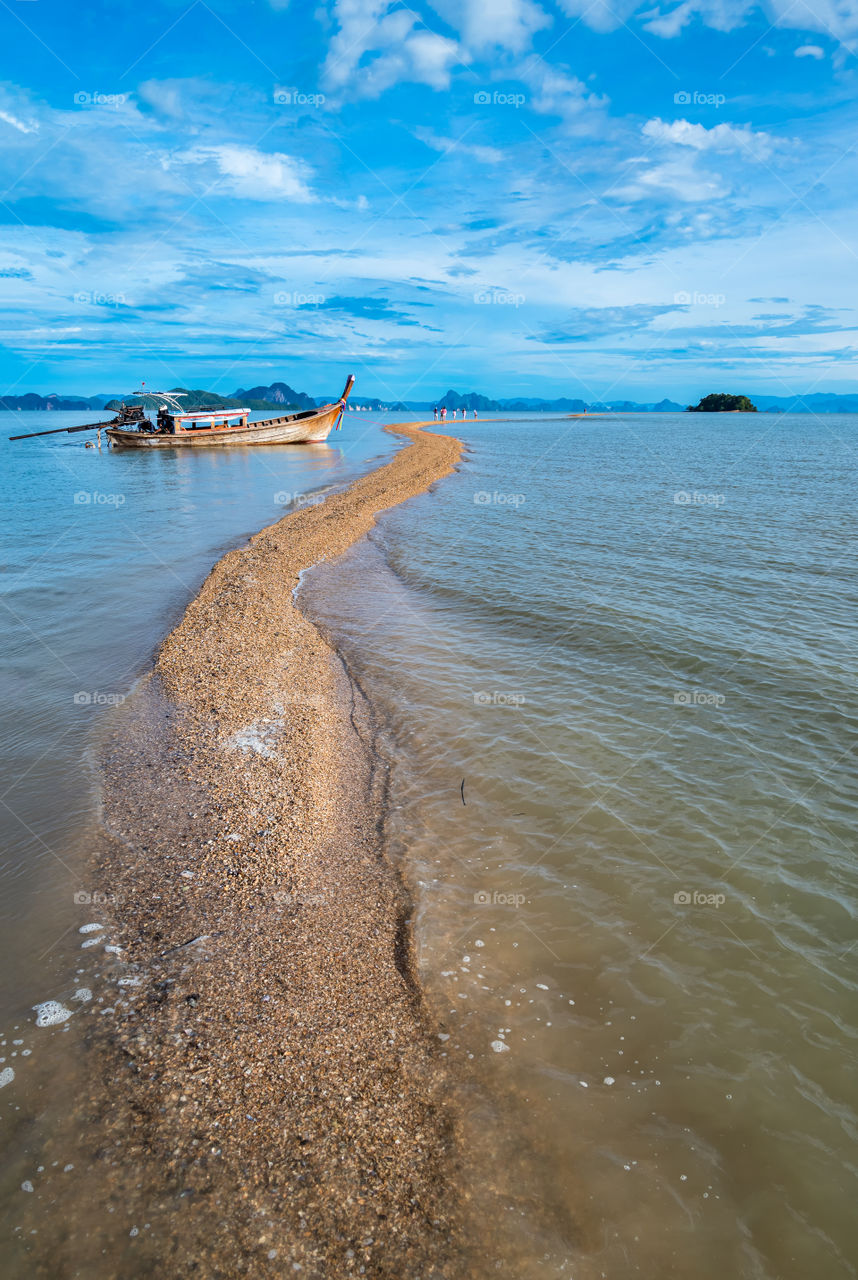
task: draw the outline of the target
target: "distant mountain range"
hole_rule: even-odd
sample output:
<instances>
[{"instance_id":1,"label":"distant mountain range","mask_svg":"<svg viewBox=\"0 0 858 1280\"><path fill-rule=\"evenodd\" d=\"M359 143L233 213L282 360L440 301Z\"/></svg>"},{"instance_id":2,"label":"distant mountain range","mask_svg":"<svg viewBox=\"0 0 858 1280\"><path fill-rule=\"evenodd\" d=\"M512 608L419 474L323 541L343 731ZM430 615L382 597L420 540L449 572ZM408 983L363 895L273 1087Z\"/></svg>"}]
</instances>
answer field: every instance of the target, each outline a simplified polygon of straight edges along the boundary
<instances>
[{"instance_id":1,"label":"distant mountain range","mask_svg":"<svg viewBox=\"0 0 858 1280\"><path fill-rule=\"evenodd\" d=\"M249 404L251 400L257 400L283 407L294 407L304 409L312 409L317 407L317 403L328 403L324 400L319 401L303 392L297 392L287 384L282 382L276 382L266 386L260 385L247 390L237 389L233 394L232 399L241 404Z\"/></svg>"},{"instance_id":2,"label":"distant mountain range","mask_svg":"<svg viewBox=\"0 0 858 1280\"><path fill-rule=\"evenodd\" d=\"M434 406L483 412L550 412L554 413L613 412L683 412L688 406L667 398L654 402L641 403L628 400L596 401L586 402L580 399L503 398L494 400L474 392L463 394L450 390L436 401L412 401L385 406L389 409L401 409L411 411L432 411ZM838 413L858 413L858 394L814 393L806 396L772 396L751 394L750 398L762 412L831 414Z\"/></svg>"},{"instance_id":3,"label":"distant mountain range","mask_svg":"<svg viewBox=\"0 0 858 1280\"><path fill-rule=\"evenodd\" d=\"M769 412L812 413L820 414L841 413L858 413L858 394L814 393L804 396L775 397L764 395L751 395L750 399L755 403L760 411Z\"/></svg>"},{"instance_id":4,"label":"distant mountain range","mask_svg":"<svg viewBox=\"0 0 858 1280\"><path fill-rule=\"evenodd\" d=\"M680 412L686 410L687 406L666 398L656 402L641 403L624 400L601 402L562 398L551 400L525 398L493 400L474 393L463 395L451 390L436 402L407 404L408 409L432 409L434 403L440 408L476 410L487 412L556 412L560 413L607 412ZM750 398L761 412L775 412L828 414L837 413L858 413L858 394L815 393L810 395L781 397L751 394Z\"/></svg>"},{"instance_id":5,"label":"distant mountain range","mask_svg":"<svg viewBox=\"0 0 858 1280\"><path fill-rule=\"evenodd\" d=\"M297 392L281 381L267 386L260 386L247 390L239 389L230 397L206 391L175 387L171 391L180 392L186 408L228 408L247 407L254 410L293 408L298 409L311 409L327 401L323 399L317 400L302 392ZM16 396L0 397L0 410L92 410L97 412L116 409L121 402L132 403L139 402L139 397L132 392L114 394L104 393L90 397L78 396L61 396L55 393L44 396L33 393Z\"/></svg>"},{"instance_id":6,"label":"distant mountain range","mask_svg":"<svg viewBox=\"0 0 858 1280\"><path fill-rule=\"evenodd\" d=\"M525 397L492 399L475 392L459 393L451 389L436 400L383 401L375 397L350 397L353 407L392 412L431 412L434 407L490 413L507 412L593 413L600 412L681 412L688 406L669 399L645 403L622 400L588 402L575 398L544 399ZM224 408L247 407L254 410L279 409L310 409L335 400L337 392L317 398L296 390L284 382L278 381L271 384L238 389L229 397L201 390L185 390L185 404L190 408ZM858 413L858 393L815 393L805 396L749 395L760 411L774 413ZM27 393L20 396L0 396L0 410L91 410L100 412L123 401L134 403L133 393L85 396Z\"/></svg>"},{"instance_id":7,"label":"distant mountain range","mask_svg":"<svg viewBox=\"0 0 858 1280\"><path fill-rule=\"evenodd\" d=\"M333 393L326 396L312 397L305 393L296 391L286 383L276 382L266 386L261 385L247 390L238 389L233 393L235 398L250 397L261 398L278 405L309 409L337 401L338 393ZM376 398L350 396L350 404L366 409L393 411L397 406ZM409 410L414 406L404 405L404 410ZM244 398L243 403L249 404L249 400Z\"/></svg>"},{"instance_id":8,"label":"distant mountain range","mask_svg":"<svg viewBox=\"0 0 858 1280\"><path fill-rule=\"evenodd\" d=\"M182 407L188 410L248 408L252 410L281 410L285 408L293 408L316 407L312 401L307 405L283 401L277 401L255 396L246 392L239 392L234 396L228 397L201 390L191 390L183 388L173 388L172 393L181 395ZM130 403L140 403L140 397L129 393L107 400L105 408L109 410L118 409L121 402Z\"/></svg>"},{"instance_id":9,"label":"distant mountain range","mask_svg":"<svg viewBox=\"0 0 858 1280\"><path fill-rule=\"evenodd\" d=\"M28 393L22 396L7 396L0 399L0 409L15 410L74 410L99 409L103 407L101 403L95 404L93 400L101 398L61 397L55 394L51 394L45 397L34 393Z\"/></svg>"}]
</instances>

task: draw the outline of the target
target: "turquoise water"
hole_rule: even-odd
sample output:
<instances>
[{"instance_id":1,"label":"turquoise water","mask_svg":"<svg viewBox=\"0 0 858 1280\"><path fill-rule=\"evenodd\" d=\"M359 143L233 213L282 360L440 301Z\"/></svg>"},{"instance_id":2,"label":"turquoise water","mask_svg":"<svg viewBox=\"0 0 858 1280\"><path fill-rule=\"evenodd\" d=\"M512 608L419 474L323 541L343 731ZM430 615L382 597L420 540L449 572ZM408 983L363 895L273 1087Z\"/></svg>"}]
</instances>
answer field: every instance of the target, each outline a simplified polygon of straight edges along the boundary
<instances>
[{"instance_id":1,"label":"turquoise water","mask_svg":"<svg viewBox=\"0 0 858 1280\"><path fill-rule=\"evenodd\" d=\"M646 415L628 418L455 425L471 448L460 471L428 494L383 516L372 537L332 568L308 576L301 598L336 640L378 709L392 769L389 840L414 890L417 939L425 982L451 1051L466 1054L500 1096L517 1098L515 1125L537 1152L557 1200L575 1224L574 1239L533 1237L534 1275L802 1279L811 1274L836 1280L857 1274L854 1046L858 1040L855 831L858 808L854 755L858 736L855 501L858 418Z\"/></svg>"}]
</instances>

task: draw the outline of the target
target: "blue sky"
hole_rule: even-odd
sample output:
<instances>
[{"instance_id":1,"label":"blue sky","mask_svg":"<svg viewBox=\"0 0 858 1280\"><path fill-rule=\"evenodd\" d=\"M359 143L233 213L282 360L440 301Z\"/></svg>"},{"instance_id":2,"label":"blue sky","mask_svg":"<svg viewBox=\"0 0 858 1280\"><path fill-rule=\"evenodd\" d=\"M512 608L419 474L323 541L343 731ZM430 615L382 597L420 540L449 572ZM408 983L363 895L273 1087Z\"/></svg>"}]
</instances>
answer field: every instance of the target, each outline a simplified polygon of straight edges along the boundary
<instances>
[{"instance_id":1,"label":"blue sky","mask_svg":"<svg viewBox=\"0 0 858 1280\"><path fill-rule=\"evenodd\" d=\"M770 393L858 390L854 351L858 318L856 68L858 0L679 0L556 0L443 0L409 6L382 0L283 0L60 4L55 0L9 0L0 7L5 72L0 87L0 291L0 385L3 393L113 391L140 381L222 390L280 379L315 394L338 393L345 371L355 370L360 395L430 399L449 388L499 394L686 400L714 389Z\"/></svg>"}]
</instances>

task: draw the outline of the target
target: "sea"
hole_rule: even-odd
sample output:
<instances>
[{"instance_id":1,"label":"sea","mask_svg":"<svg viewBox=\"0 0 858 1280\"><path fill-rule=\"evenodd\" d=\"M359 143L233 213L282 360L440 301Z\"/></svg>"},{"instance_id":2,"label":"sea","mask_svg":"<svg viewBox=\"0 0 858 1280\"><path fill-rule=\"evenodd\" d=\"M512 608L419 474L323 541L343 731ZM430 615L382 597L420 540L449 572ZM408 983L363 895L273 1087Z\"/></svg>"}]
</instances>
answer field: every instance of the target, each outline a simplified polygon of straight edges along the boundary
<instances>
[{"instance_id":1,"label":"sea","mask_svg":"<svg viewBox=\"0 0 858 1280\"><path fill-rule=\"evenodd\" d=\"M840 1280L857 1275L855 1062L858 971L855 748L858 741L855 498L858 416L637 414L572 419L537 416L447 424L468 446L458 472L380 518L372 533L338 561L304 574L297 599L334 643L374 709L379 749L389 767L386 845L411 891L413 935L423 983L448 1056L463 1063L532 1155L572 1234L548 1233L522 1213L521 1232L532 1231L532 1274L551 1277ZM86 451L76 436L8 444L5 435L83 420L81 414L0 414L4 487L2 783L2 964L0 968L0 1122L4 1130L0 1218L9 1230L0 1254L17 1276L26 1242L14 1231L21 1199L36 1196L50 1097L86 1011L107 998L90 978L85 926L97 904L84 873L100 819L95 745L217 558L257 529L376 466L400 446L380 426L397 415L352 414L326 446L192 454ZM534 1159L521 1160L521 1204L528 1204ZM51 1000L74 1012L61 1023Z\"/></svg>"}]
</instances>

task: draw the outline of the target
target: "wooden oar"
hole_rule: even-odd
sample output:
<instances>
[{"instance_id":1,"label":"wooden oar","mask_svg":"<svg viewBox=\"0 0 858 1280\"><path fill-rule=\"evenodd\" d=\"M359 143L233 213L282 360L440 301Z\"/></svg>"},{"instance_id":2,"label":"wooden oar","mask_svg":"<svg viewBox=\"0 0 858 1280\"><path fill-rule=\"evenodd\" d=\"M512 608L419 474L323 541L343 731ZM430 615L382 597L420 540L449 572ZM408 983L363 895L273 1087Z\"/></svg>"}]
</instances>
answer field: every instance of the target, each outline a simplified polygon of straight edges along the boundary
<instances>
[{"instance_id":1,"label":"wooden oar","mask_svg":"<svg viewBox=\"0 0 858 1280\"><path fill-rule=\"evenodd\" d=\"M59 428L8 437L10 441L15 441L23 439L62 433L74 433L111 426L111 421L64 428Z\"/></svg>"}]
</instances>

